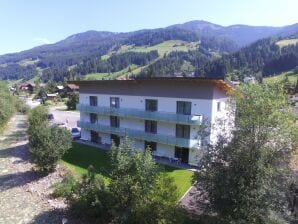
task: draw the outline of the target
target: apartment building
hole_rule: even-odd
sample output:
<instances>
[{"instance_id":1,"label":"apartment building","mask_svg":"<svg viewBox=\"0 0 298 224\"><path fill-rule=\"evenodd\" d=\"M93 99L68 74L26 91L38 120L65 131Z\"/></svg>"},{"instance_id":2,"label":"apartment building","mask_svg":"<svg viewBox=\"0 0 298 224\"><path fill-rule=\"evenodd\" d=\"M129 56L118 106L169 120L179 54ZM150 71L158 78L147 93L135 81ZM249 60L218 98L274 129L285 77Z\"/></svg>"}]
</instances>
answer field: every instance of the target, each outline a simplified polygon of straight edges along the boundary
<instances>
[{"instance_id":1,"label":"apartment building","mask_svg":"<svg viewBox=\"0 0 298 224\"><path fill-rule=\"evenodd\" d=\"M155 156L172 158L184 163L192 165L197 165L202 155L204 146L202 144L201 137L198 133L200 125L204 119L209 121L213 124L218 117L226 116L227 112L226 105L228 99L227 92L232 88L225 81L216 79L186 78L165 78L122 80L84 81L74 81L70 83L78 85L80 89L80 100L77 107L80 111L80 120L77 125L81 128L81 135L83 139L99 144L111 144L113 141L116 145L120 144L124 136L129 136L133 141L134 147L139 150L143 150L149 146ZM217 135L220 131L217 126L211 125L210 132L207 141L215 141Z\"/></svg>"}]
</instances>

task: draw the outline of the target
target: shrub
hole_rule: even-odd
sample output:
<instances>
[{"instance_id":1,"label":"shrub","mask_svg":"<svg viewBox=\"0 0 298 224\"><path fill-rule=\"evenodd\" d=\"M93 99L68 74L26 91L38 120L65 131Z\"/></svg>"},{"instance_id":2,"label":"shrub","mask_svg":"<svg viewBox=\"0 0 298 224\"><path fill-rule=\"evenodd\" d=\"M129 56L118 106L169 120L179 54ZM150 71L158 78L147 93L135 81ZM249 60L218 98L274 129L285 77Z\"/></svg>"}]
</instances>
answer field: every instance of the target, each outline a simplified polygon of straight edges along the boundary
<instances>
[{"instance_id":1,"label":"shrub","mask_svg":"<svg viewBox=\"0 0 298 224\"><path fill-rule=\"evenodd\" d=\"M79 94L75 93L77 94L75 94L71 96L70 97L66 103L67 109L70 110L75 110L76 108L76 106L79 102Z\"/></svg>"},{"instance_id":2,"label":"shrub","mask_svg":"<svg viewBox=\"0 0 298 224\"><path fill-rule=\"evenodd\" d=\"M61 197L70 198L75 188L77 183L74 177L69 172L64 178L61 183L54 184L53 187L54 188L53 195L55 197Z\"/></svg>"},{"instance_id":3,"label":"shrub","mask_svg":"<svg viewBox=\"0 0 298 224\"><path fill-rule=\"evenodd\" d=\"M28 113L30 109L28 105L22 100L18 100L16 104L16 108L18 112L25 114L26 114Z\"/></svg>"},{"instance_id":4,"label":"shrub","mask_svg":"<svg viewBox=\"0 0 298 224\"><path fill-rule=\"evenodd\" d=\"M29 128L28 130L30 151L33 161L36 165L38 169L43 172L49 172L54 170L58 162L71 146L72 139L69 131L63 128L59 128L58 126L49 126L47 119L47 111L44 107L40 106L31 111L29 118Z\"/></svg>"},{"instance_id":5,"label":"shrub","mask_svg":"<svg viewBox=\"0 0 298 224\"><path fill-rule=\"evenodd\" d=\"M5 125L14 113L16 108L15 107L16 98L10 94L9 90L5 82L0 82L0 129Z\"/></svg>"}]
</instances>

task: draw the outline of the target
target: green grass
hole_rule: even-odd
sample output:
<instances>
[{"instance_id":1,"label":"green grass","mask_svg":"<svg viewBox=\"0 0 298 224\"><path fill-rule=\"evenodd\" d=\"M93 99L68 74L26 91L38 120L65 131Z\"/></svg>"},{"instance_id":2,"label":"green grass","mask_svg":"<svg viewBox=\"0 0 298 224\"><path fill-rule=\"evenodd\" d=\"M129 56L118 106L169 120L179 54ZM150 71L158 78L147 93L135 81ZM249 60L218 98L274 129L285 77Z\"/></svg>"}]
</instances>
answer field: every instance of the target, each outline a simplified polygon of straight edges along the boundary
<instances>
[{"instance_id":1,"label":"green grass","mask_svg":"<svg viewBox=\"0 0 298 224\"><path fill-rule=\"evenodd\" d=\"M140 46L124 45L116 52L118 53L131 52L149 52L155 50L157 50L160 56L162 56L165 54L167 54L172 51L184 51L193 50L197 49L198 45L198 42L191 42L189 43L184 41L178 40L168 40L170 41L165 41L159 44L152 46Z\"/></svg>"},{"instance_id":2,"label":"green grass","mask_svg":"<svg viewBox=\"0 0 298 224\"><path fill-rule=\"evenodd\" d=\"M97 172L102 175L107 181L109 178L110 162L108 152L89 146L76 143L73 143L73 147L71 149L63 158L63 164L70 168L71 171L77 174L81 175L86 173L89 165L93 165ZM186 170L163 165L159 165L164 168L164 172L168 173L172 177L173 177L179 193L179 197L182 197L184 193L188 190L191 185L192 178L193 176L193 172Z\"/></svg>"},{"instance_id":3,"label":"green grass","mask_svg":"<svg viewBox=\"0 0 298 224\"><path fill-rule=\"evenodd\" d=\"M158 52L160 57L173 51L182 51L195 50L198 48L199 42L187 42L180 40L168 40L156 45L150 46L139 46L127 45L123 45L116 51L112 51L107 54L102 56L101 59L103 60L107 60L111 55L116 53L117 54L128 52L149 52L155 50L159 51Z\"/></svg>"},{"instance_id":4,"label":"green grass","mask_svg":"<svg viewBox=\"0 0 298 224\"><path fill-rule=\"evenodd\" d=\"M279 82L283 80L287 76L288 76L289 82L294 85L295 83L296 85L298 74L298 72L290 71L286 71L288 72L285 72L275 76L269 77L264 78L264 81L268 83Z\"/></svg>"},{"instance_id":5,"label":"green grass","mask_svg":"<svg viewBox=\"0 0 298 224\"><path fill-rule=\"evenodd\" d=\"M119 77L129 73L128 71L130 66L132 71L139 67L136 65L130 65L124 69L117 72L107 73L93 73L85 75L84 78L86 80L98 80L111 79L115 79Z\"/></svg>"},{"instance_id":6,"label":"green grass","mask_svg":"<svg viewBox=\"0 0 298 224\"><path fill-rule=\"evenodd\" d=\"M298 43L298 39L285 39L283 40L277 41L276 44L281 48L282 48L289 45L294 45Z\"/></svg>"}]
</instances>

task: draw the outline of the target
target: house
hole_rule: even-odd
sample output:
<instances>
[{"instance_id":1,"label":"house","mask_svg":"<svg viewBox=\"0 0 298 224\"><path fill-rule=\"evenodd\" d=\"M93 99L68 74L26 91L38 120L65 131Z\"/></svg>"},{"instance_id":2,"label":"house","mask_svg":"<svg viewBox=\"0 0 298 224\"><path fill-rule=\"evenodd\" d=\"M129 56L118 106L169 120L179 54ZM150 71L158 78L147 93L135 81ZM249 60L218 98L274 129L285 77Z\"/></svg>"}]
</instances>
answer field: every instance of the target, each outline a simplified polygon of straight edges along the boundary
<instances>
[{"instance_id":1,"label":"house","mask_svg":"<svg viewBox=\"0 0 298 224\"><path fill-rule=\"evenodd\" d=\"M79 86L75 84L69 83L71 84L67 84L66 89L67 95L69 96L79 92Z\"/></svg>"},{"instance_id":2,"label":"house","mask_svg":"<svg viewBox=\"0 0 298 224\"><path fill-rule=\"evenodd\" d=\"M55 101L57 99L58 93L54 93L52 94L47 94L47 100L50 100Z\"/></svg>"},{"instance_id":3,"label":"house","mask_svg":"<svg viewBox=\"0 0 298 224\"><path fill-rule=\"evenodd\" d=\"M20 84L19 85L19 90L22 91L27 91L32 93L34 90L35 85L28 83L22 83Z\"/></svg>"},{"instance_id":4,"label":"house","mask_svg":"<svg viewBox=\"0 0 298 224\"><path fill-rule=\"evenodd\" d=\"M64 89L64 86L62 85L57 85L55 89L56 92L60 94L63 93Z\"/></svg>"},{"instance_id":5,"label":"house","mask_svg":"<svg viewBox=\"0 0 298 224\"><path fill-rule=\"evenodd\" d=\"M81 133L82 139L98 144L110 144L113 142L118 146L125 135L133 139L133 146L138 149L143 150L149 146L155 156L168 158L191 165L197 165L202 155L205 142L210 143L215 141L220 131L216 126L216 120L220 118L228 118L228 107L226 106L228 98L227 92L233 88L223 80L186 77L176 77L172 78L162 78L122 80L82 81L71 81L70 83L80 86L80 99L76 109L80 110L80 120L77 125L81 128ZM203 139L197 134L204 119L208 119L211 122L210 135Z\"/></svg>"}]
</instances>

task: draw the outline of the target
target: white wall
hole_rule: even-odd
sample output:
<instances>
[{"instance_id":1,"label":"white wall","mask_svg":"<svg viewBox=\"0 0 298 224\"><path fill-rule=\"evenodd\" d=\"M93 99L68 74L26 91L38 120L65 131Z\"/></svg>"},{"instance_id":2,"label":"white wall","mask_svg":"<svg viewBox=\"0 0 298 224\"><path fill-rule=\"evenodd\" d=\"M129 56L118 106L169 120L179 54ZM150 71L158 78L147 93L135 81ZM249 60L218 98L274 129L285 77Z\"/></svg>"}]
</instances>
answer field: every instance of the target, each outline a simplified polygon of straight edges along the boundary
<instances>
[{"instance_id":1,"label":"white wall","mask_svg":"<svg viewBox=\"0 0 298 224\"><path fill-rule=\"evenodd\" d=\"M217 134L221 132L218 125L216 127L216 121L220 118L228 118L227 115L226 105L228 98L226 93L214 87L214 99L197 99L175 98L160 97L140 96L118 95L93 94L81 93L80 96L80 104L89 105L89 96L98 96L98 106L110 107L110 97L119 97L120 101L120 108L128 108L132 109L145 110L145 99L154 99L158 100L158 111L172 113L176 113L176 107L177 101L188 101L192 102L192 108L191 115L203 115L203 119L207 119L211 122L212 126L210 137L211 141L215 143ZM142 119L135 119L120 117L120 127L125 128L143 131L145 130L145 121ZM167 135L175 137L176 125L172 123L163 122L157 121L157 134ZM189 150L189 164L198 164L203 152L200 146L196 146ZM170 157L174 157L176 147L157 143L157 153L164 156ZM98 123L104 125L110 126L110 120L109 116L98 115ZM190 128L190 137L194 142L198 137L198 127L193 125ZM103 143L111 144L110 134L99 133ZM144 150L144 141L138 140L134 140L133 145L136 149ZM90 118L88 113L81 112L81 121L85 121L89 122ZM90 132L82 129L82 138L89 139L90 141ZM221 102L221 110L217 112L217 102Z\"/></svg>"}]
</instances>

